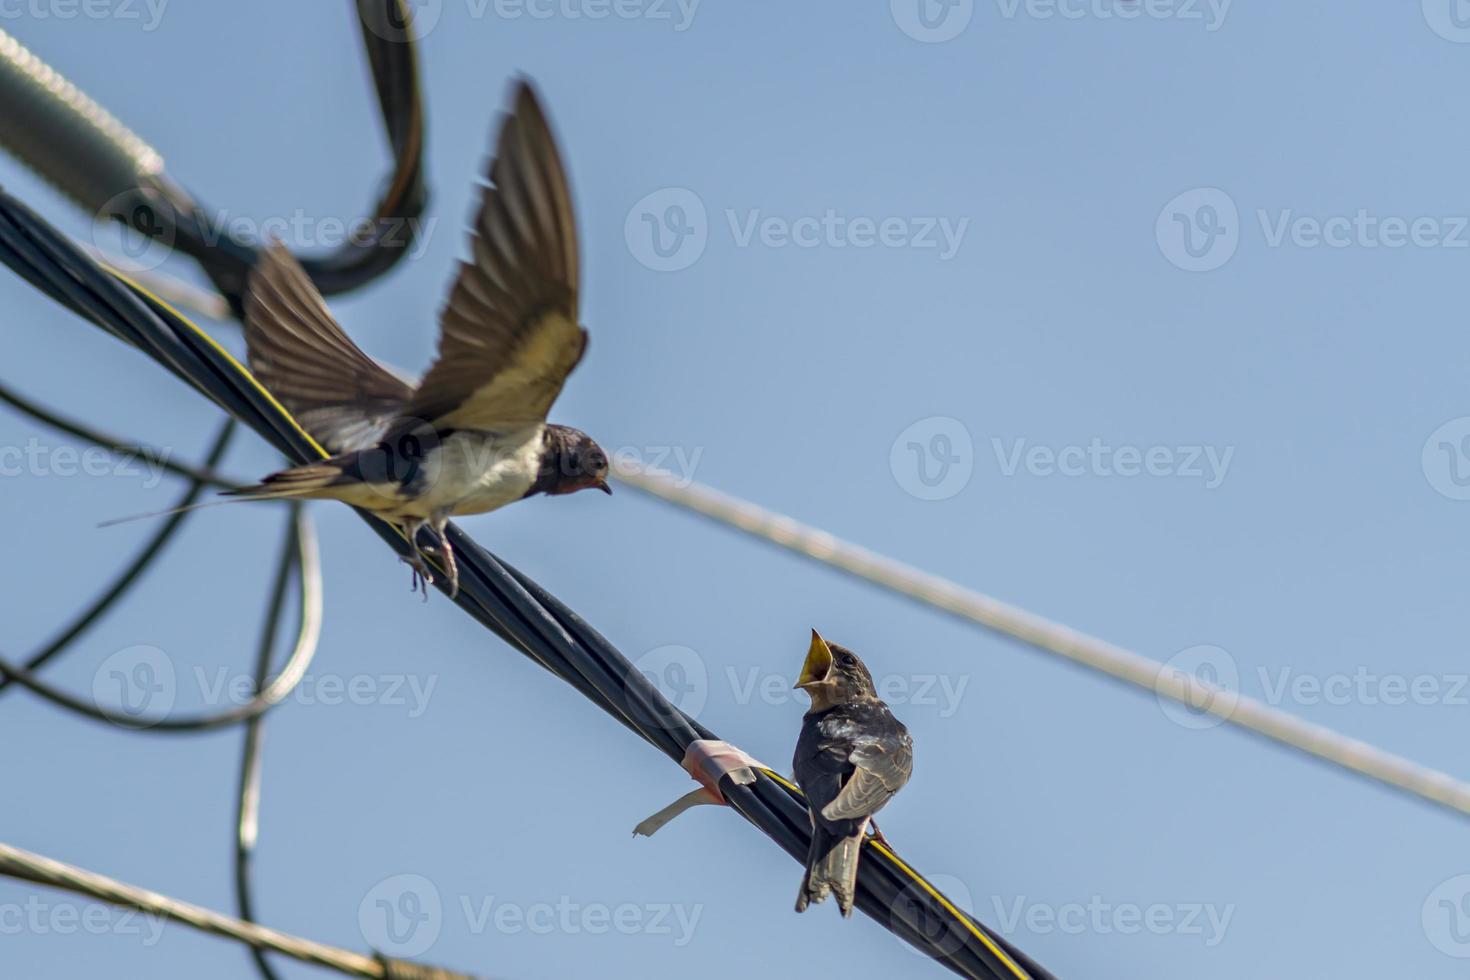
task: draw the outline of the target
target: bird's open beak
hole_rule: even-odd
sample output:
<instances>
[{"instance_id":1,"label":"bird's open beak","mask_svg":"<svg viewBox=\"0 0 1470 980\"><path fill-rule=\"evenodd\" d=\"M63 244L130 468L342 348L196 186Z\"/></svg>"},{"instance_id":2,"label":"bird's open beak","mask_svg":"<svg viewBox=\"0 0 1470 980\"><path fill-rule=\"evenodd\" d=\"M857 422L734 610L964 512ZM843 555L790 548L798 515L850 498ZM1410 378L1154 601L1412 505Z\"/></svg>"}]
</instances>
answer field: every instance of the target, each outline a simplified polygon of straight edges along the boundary
<instances>
[{"instance_id":1,"label":"bird's open beak","mask_svg":"<svg viewBox=\"0 0 1470 980\"><path fill-rule=\"evenodd\" d=\"M820 683L826 679L832 667L833 657L830 648L824 639L813 629L810 647L800 675L794 687L798 689Z\"/></svg>"},{"instance_id":2,"label":"bird's open beak","mask_svg":"<svg viewBox=\"0 0 1470 980\"><path fill-rule=\"evenodd\" d=\"M596 488L608 495L612 495L613 492L610 486L604 479L595 484Z\"/></svg>"}]
</instances>

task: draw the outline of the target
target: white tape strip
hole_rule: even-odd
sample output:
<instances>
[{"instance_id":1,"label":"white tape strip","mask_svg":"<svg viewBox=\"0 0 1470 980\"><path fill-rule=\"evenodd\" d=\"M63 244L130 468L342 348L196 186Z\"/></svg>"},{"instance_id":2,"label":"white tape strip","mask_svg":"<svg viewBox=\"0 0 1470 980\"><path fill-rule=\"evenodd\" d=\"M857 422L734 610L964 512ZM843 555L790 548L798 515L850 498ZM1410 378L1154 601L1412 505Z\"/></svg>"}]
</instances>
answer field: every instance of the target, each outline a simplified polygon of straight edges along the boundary
<instances>
[{"instance_id":1,"label":"white tape strip","mask_svg":"<svg viewBox=\"0 0 1470 980\"><path fill-rule=\"evenodd\" d=\"M738 785L749 785L757 780L756 770L769 768L742 750L722 740L695 740L687 749L682 765L701 785L699 789L693 790L638 824L633 832L635 836L651 836L659 829L684 811L698 805L724 805L726 801L718 788L720 779L727 775Z\"/></svg>"}]
</instances>

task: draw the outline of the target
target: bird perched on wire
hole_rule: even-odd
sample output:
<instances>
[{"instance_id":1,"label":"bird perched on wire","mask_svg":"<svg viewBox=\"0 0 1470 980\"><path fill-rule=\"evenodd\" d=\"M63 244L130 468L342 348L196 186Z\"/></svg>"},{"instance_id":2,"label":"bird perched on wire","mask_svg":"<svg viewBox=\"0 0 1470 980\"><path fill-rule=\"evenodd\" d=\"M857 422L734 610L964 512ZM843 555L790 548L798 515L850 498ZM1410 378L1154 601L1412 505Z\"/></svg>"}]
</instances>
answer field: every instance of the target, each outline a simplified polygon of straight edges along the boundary
<instances>
[{"instance_id":1,"label":"bird perched on wire","mask_svg":"<svg viewBox=\"0 0 1470 980\"><path fill-rule=\"evenodd\" d=\"M909 779L912 769L912 737L877 695L869 670L851 650L827 642L813 629L810 648L795 687L808 692L812 703L803 720L793 762L794 774L807 799L813 831L805 871L795 906L797 913L835 893L842 916L850 916L855 898L857 869L863 837L873 817Z\"/></svg>"},{"instance_id":2,"label":"bird perched on wire","mask_svg":"<svg viewBox=\"0 0 1470 980\"><path fill-rule=\"evenodd\" d=\"M310 278L285 248L275 243L265 250L248 281L244 321L251 370L332 457L282 471L228 494L246 499L338 499L401 526L410 544L415 589L434 582L418 533L427 526L435 531L451 597L458 590L458 571L444 528L452 516L487 512L536 494L560 495L593 488L608 492L609 457L588 435L574 428L546 423L548 411L586 350L587 336L578 319L579 261L572 201L554 137L532 87L523 80L515 88L512 111L502 120L496 151L470 235L472 259L462 263L442 313L437 360L417 385L409 384L362 352L336 323Z\"/></svg>"}]
</instances>

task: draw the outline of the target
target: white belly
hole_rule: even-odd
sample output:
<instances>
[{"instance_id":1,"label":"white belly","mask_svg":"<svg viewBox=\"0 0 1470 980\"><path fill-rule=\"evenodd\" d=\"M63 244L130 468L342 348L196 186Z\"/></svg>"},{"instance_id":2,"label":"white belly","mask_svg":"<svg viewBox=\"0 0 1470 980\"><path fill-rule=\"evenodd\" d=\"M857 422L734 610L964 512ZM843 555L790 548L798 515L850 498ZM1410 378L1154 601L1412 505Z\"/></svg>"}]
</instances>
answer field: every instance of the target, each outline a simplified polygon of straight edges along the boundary
<instances>
[{"instance_id":1,"label":"white belly","mask_svg":"<svg viewBox=\"0 0 1470 980\"><path fill-rule=\"evenodd\" d=\"M490 511L522 498L532 486L539 470L543 427L538 424L512 433L498 434L468 431L455 431L426 459L423 470L424 490L417 498L404 504L399 514L412 517L431 517L436 514L465 515Z\"/></svg>"}]
</instances>

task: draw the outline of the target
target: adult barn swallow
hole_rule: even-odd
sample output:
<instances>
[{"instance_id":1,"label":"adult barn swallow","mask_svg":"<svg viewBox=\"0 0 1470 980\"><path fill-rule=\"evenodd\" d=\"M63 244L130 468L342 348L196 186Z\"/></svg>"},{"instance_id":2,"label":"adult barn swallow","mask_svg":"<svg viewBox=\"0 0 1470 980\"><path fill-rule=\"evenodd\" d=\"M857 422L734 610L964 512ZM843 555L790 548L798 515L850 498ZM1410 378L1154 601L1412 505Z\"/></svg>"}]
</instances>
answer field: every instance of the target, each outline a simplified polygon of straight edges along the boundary
<instances>
[{"instance_id":1,"label":"adult barn swallow","mask_svg":"<svg viewBox=\"0 0 1470 980\"><path fill-rule=\"evenodd\" d=\"M855 897L856 878L862 840L873 815L908 781L912 770L912 740L906 729L877 696L870 672L854 653L836 644L829 644L813 629L810 648L795 687L808 692L812 703L803 720L793 762L794 774L807 799L813 832L804 875L795 908L798 913L835 891L841 914L850 917Z\"/></svg>"},{"instance_id":2,"label":"adult barn swallow","mask_svg":"<svg viewBox=\"0 0 1470 980\"><path fill-rule=\"evenodd\" d=\"M531 86L522 80L515 89L513 109L503 122L470 237L472 259L462 263L441 314L438 358L417 385L409 384L362 352L337 324L310 278L282 245L267 247L249 279L245 301L245 332L251 370L332 456L318 462L287 469L229 494L250 499L339 499L401 526L411 544L415 587L433 582L417 533L427 525L436 533L451 595L457 592L458 572L444 528L452 516L487 512L538 493L558 495L595 487L608 493L608 456L585 432L546 422L549 410L586 349L587 334L578 321L578 249L570 191L552 132Z\"/></svg>"}]
</instances>

